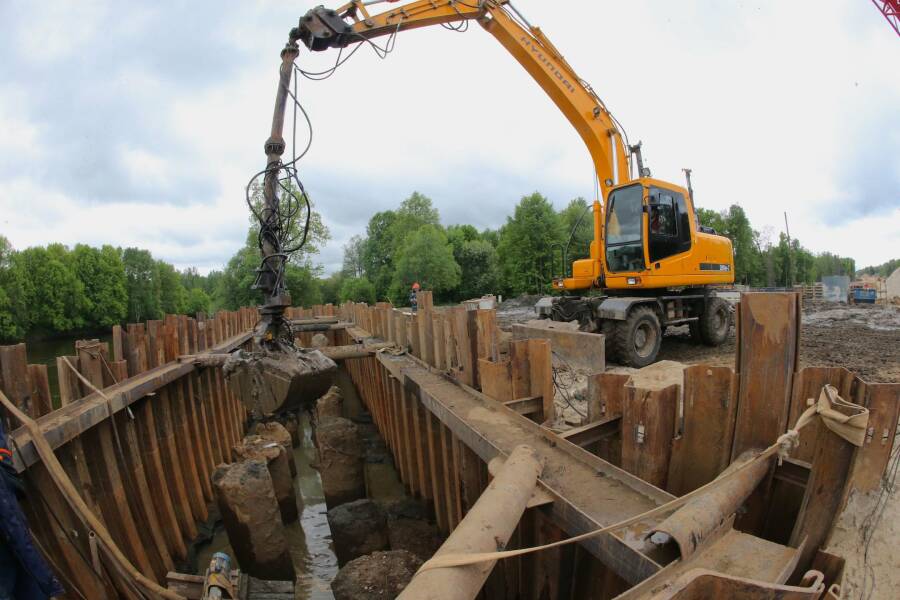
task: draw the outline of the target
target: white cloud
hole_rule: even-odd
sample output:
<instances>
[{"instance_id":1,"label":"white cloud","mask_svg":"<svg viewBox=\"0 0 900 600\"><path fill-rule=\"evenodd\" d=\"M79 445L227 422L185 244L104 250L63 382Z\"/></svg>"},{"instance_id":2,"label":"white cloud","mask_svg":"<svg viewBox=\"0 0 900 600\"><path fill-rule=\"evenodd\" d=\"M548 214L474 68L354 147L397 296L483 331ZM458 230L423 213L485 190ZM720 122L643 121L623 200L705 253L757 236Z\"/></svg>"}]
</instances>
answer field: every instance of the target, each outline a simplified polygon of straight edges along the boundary
<instances>
[{"instance_id":1,"label":"white cloud","mask_svg":"<svg viewBox=\"0 0 900 600\"><path fill-rule=\"evenodd\" d=\"M551 38L577 71L594 86L635 140L643 139L647 162L657 176L680 183L682 167L693 167L698 205L718 209L740 202L757 228L780 231L787 210L793 235L814 251L828 250L855 257L860 266L900 256L900 81L887 65L898 63L900 51L892 31L870 4L822 0L814 11L799 3L768 1L558 1L519 0L516 5ZM246 222L242 188L251 174L265 165L262 146L268 132L281 48L288 31L315 0L287 6L269 1L216 10L218 22L196 41L191 27L165 27L155 4L140 5L120 24L139 47L159 50L159 55L55 70L62 89L102 89L103 110L120 107L124 115L106 130L92 124L86 133L69 125L87 115L28 113L45 92L25 76L0 88L0 226L17 247L54 241L138 245L180 265L221 266L243 241ZM474 23L464 35L435 28L401 33L394 53L382 62L365 47L326 82L300 81L300 96L314 123L314 143L299 172L334 236L321 257L330 270L339 266L342 244L364 228L371 213L395 206L414 189L432 196L447 222L467 221L497 227L522 195L539 189L561 208L573 195L592 196L591 161L578 135L540 89L490 35ZM21 71L26 73L36 48L49 44L56 48L42 59L52 65L72 55L108 47L110 3L93 3L73 26L64 4L53 4L12 24ZM102 204L58 181L86 176L83 158L56 151L55 130L64 125L67 135L86 135L98 150L107 139L139 188L106 190ZM332 65L337 52L300 56L302 67L318 71ZM39 152L51 159L53 168L40 175L30 168ZM207 3L183 6L179 21L211 9ZM102 176L86 190L103 189ZM298 139L305 144L305 126L300 122Z\"/></svg>"}]
</instances>

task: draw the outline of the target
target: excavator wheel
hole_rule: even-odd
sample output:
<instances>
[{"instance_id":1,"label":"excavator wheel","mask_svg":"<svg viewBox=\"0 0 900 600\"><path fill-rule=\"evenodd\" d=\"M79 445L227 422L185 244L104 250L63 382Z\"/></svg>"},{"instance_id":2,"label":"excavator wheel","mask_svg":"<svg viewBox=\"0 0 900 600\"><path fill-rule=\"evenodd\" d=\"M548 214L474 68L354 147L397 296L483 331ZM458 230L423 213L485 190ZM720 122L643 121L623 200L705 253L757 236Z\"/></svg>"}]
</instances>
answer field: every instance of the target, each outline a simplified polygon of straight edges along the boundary
<instances>
[{"instance_id":1,"label":"excavator wheel","mask_svg":"<svg viewBox=\"0 0 900 600\"><path fill-rule=\"evenodd\" d=\"M724 342L728 335L732 322L732 317L731 308L728 302L722 298L716 297L712 297L707 301L705 310L700 316L696 326L700 339L705 345L712 346L719 346Z\"/></svg>"},{"instance_id":2,"label":"excavator wheel","mask_svg":"<svg viewBox=\"0 0 900 600\"><path fill-rule=\"evenodd\" d=\"M618 362L631 367L640 368L655 362L659 351L662 339L662 331L659 319L656 313L652 308L645 306L639 306L632 309L625 321L616 322L612 337L612 342L615 358Z\"/></svg>"}]
</instances>

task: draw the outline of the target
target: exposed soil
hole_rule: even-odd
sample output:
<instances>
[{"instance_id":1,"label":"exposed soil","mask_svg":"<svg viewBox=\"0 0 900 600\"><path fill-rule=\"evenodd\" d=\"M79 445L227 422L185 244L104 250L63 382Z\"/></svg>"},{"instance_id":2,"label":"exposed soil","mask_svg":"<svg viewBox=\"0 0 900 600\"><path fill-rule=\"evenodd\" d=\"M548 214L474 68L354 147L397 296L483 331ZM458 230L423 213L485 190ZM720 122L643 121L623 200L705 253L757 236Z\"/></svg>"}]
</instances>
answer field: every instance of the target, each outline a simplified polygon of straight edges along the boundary
<instances>
[{"instance_id":1,"label":"exposed soil","mask_svg":"<svg viewBox=\"0 0 900 600\"><path fill-rule=\"evenodd\" d=\"M389 520L387 525L390 548L394 550L405 550L425 561L431 558L439 548L443 540L436 526L425 520L404 518Z\"/></svg>"},{"instance_id":2,"label":"exposed soil","mask_svg":"<svg viewBox=\"0 0 900 600\"><path fill-rule=\"evenodd\" d=\"M804 304L801 333L800 366L843 366L870 382L891 383L900 381L900 306L851 305L817 302ZM691 340L686 326L668 328L659 355L659 360L671 360L689 364L702 363L733 366L735 358L735 339L733 331L724 344L718 347L708 347ZM535 317L533 307L536 297L527 296L504 301L498 308L498 322L502 328L509 328L513 323L526 321ZM609 369L615 369L617 365L609 363Z\"/></svg>"},{"instance_id":3,"label":"exposed soil","mask_svg":"<svg viewBox=\"0 0 900 600\"><path fill-rule=\"evenodd\" d=\"M332 584L335 600L389 600L397 597L408 584L412 577L423 562L408 551L400 551L377 552L355 559L342 568Z\"/></svg>"}]
</instances>

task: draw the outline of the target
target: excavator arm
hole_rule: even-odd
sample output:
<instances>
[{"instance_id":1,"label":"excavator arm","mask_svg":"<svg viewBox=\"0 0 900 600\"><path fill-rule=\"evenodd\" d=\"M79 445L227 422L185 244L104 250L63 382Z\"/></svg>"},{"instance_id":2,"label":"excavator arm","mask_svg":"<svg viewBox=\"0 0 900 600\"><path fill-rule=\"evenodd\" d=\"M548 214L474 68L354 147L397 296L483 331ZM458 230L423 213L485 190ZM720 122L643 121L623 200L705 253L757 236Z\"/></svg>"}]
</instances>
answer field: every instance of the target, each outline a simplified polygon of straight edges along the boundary
<instances>
[{"instance_id":1,"label":"excavator arm","mask_svg":"<svg viewBox=\"0 0 900 600\"><path fill-rule=\"evenodd\" d=\"M378 3L355 0L335 10L319 7L311 10L300 20L299 27L291 34L313 51L341 48L408 30L435 25L452 25L475 20L500 43L533 78L570 122L586 144L593 161L601 194L593 202L593 240L590 250L590 259L576 263L572 278L565 280L565 288L581 289L595 286L602 278L605 261L603 254L604 213L601 201L613 186L633 180L627 145L613 117L597 94L576 72L539 28L529 24L508 0L420 0L407 3L378 14L371 14L367 7Z\"/></svg>"},{"instance_id":2,"label":"excavator arm","mask_svg":"<svg viewBox=\"0 0 900 600\"><path fill-rule=\"evenodd\" d=\"M366 7L375 3L356 0L334 10L318 7L309 11L300 21L299 38L310 50L317 51L338 48L416 28L474 20L495 37L512 56L524 67L567 118L585 142L592 157L604 197L611 185L631 181L630 165L624 141L610 113L592 88L580 78L540 29L529 24L515 10L507 0L488 0L465 2L461 0L417 0L379 14L370 14Z\"/></svg>"}]
</instances>

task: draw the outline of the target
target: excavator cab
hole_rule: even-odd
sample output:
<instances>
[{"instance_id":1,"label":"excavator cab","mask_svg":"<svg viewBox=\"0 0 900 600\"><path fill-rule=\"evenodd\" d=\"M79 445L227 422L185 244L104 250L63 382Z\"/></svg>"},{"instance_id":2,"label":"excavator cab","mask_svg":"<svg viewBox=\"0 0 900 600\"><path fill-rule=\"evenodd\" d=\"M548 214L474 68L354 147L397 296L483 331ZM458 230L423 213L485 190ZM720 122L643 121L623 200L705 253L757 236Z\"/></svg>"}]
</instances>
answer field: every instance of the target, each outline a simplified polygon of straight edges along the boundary
<instances>
[{"instance_id":1,"label":"excavator cab","mask_svg":"<svg viewBox=\"0 0 900 600\"><path fill-rule=\"evenodd\" d=\"M701 230L688 190L681 187L648 177L644 177L613 189L608 196L606 211L604 239L605 244L604 287L612 289L650 289L704 286L733 283L733 261L732 244L727 238Z\"/></svg>"}]
</instances>

